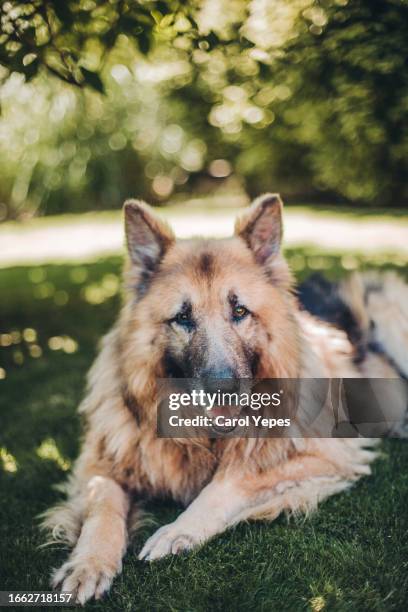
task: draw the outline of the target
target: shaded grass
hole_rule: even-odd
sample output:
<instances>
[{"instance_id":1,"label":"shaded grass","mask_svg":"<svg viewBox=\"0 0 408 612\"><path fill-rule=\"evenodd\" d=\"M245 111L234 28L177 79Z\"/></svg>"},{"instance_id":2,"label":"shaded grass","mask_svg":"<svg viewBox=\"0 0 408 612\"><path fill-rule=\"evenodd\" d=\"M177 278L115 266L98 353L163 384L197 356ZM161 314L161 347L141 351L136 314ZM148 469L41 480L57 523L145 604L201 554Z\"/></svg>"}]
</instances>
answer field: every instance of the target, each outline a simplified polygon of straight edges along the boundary
<instances>
[{"instance_id":1,"label":"shaded grass","mask_svg":"<svg viewBox=\"0 0 408 612\"><path fill-rule=\"evenodd\" d=\"M373 476L363 480L351 491L332 498L310 519L287 522L282 516L272 524L256 523L243 524L218 537L188 556L166 559L148 566L136 560L137 552L156 526L146 526L133 541L125 560L123 574L115 581L112 591L102 603L91 603L87 607L100 610L304 610L404 610L408 602L408 446L401 440L384 441L385 458L375 464ZM120 258L108 258L93 264L11 268L0 271L0 330L1 336L0 365L6 377L0 381L0 589L5 590L48 590L49 568L60 565L67 552L56 548L37 549L43 540L34 518L59 498L51 485L63 480L79 449L80 423L75 411L83 393L85 374L94 357L99 338L112 324L120 305L119 282ZM361 257L339 256L298 249L287 252L299 278L321 267L332 279L343 275L345 267L368 266L370 261ZM159 525L173 520L181 510L174 503L157 503L147 506ZM383 255L376 260L377 267L393 268L392 260Z\"/></svg>"}]
</instances>

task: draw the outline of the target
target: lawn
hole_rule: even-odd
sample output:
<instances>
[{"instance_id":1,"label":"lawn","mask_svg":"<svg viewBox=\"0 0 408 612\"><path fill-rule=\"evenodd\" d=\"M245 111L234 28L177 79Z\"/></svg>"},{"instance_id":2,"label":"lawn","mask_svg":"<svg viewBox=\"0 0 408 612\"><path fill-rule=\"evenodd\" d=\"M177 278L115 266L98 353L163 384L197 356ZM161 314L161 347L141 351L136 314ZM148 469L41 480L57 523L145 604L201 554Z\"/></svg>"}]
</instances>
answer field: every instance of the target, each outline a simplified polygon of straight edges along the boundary
<instances>
[{"instance_id":1,"label":"lawn","mask_svg":"<svg viewBox=\"0 0 408 612\"><path fill-rule=\"evenodd\" d=\"M350 491L330 499L309 520L287 520L283 517L272 523L243 523L187 556L165 559L151 565L137 561L137 553L145 540L159 525L173 520L180 510L173 502L149 504L155 523L147 524L132 542L125 559L123 572L104 601L87 605L91 610L180 610L184 611L275 610L354 610L386 611L408 609L408 445L403 441L391 440L383 443L384 457L375 464L373 475L361 481ZM78 452L80 424L75 410L83 392L86 371L95 356L98 339L112 324L120 304L120 257L110 257L97 262L0 269L0 378L0 590L48 590L49 569L60 564L68 552L57 548L38 548L43 540L35 517L60 497L51 486L64 479ZM348 254L343 256L309 250L291 249L287 254L299 278L321 268L329 276L336 277L357 265L369 266L368 259ZM392 258L382 255L369 261L379 267L392 268Z\"/></svg>"}]
</instances>

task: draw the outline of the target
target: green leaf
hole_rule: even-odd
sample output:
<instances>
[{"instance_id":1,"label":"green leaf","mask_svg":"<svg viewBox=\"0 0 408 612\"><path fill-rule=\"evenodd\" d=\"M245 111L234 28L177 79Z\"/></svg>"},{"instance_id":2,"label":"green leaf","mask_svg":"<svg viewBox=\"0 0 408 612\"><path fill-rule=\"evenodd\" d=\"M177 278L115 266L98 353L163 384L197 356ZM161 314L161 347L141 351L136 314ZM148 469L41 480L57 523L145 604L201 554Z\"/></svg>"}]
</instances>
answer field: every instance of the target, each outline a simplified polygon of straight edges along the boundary
<instances>
[{"instance_id":1,"label":"green leaf","mask_svg":"<svg viewBox=\"0 0 408 612\"><path fill-rule=\"evenodd\" d=\"M160 24L161 20L162 20L163 16L160 12L156 10L152 10L151 13L152 16L155 21L156 24Z\"/></svg>"}]
</instances>

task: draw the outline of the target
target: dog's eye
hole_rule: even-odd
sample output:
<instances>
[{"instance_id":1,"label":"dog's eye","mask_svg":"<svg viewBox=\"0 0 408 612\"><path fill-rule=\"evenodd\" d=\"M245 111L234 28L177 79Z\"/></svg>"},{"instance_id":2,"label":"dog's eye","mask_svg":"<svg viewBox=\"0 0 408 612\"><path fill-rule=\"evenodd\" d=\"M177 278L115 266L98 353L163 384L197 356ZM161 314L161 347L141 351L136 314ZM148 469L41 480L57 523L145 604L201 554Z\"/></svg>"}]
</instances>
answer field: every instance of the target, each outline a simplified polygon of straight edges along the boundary
<instances>
[{"instance_id":1,"label":"dog's eye","mask_svg":"<svg viewBox=\"0 0 408 612\"><path fill-rule=\"evenodd\" d=\"M181 326L189 330L194 329L195 325L190 309L186 310L183 310L178 313L177 314L170 322Z\"/></svg>"},{"instance_id":2,"label":"dog's eye","mask_svg":"<svg viewBox=\"0 0 408 612\"><path fill-rule=\"evenodd\" d=\"M232 316L234 321L239 321L243 319L249 314L249 310L244 306L239 304L237 304L233 306L232 312Z\"/></svg>"}]
</instances>

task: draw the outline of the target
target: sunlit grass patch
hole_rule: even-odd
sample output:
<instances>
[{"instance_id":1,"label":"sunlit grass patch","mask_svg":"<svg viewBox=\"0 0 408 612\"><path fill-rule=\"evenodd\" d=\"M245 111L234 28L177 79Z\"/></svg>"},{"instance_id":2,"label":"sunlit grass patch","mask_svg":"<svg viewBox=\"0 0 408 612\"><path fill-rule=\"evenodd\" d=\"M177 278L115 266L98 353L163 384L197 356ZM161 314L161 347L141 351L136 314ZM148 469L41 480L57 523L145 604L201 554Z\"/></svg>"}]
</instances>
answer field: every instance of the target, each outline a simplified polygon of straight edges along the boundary
<instances>
[{"instance_id":1,"label":"sunlit grass patch","mask_svg":"<svg viewBox=\"0 0 408 612\"><path fill-rule=\"evenodd\" d=\"M29 344L28 350L31 357L36 359L42 356L43 352L41 347L37 344L31 344L30 346Z\"/></svg>"},{"instance_id":2,"label":"sunlit grass patch","mask_svg":"<svg viewBox=\"0 0 408 612\"><path fill-rule=\"evenodd\" d=\"M322 596L318 596L310 599L309 604L310 604L310 608L312 612L321 612L326 607L326 603L324 597Z\"/></svg>"},{"instance_id":3,"label":"sunlit grass patch","mask_svg":"<svg viewBox=\"0 0 408 612\"><path fill-rule=\"evenodd\" d=\"M54 336L48 339L48 345L51 350L56 351L61 350L68 354L75 353L78 349L78 343L72 338L66 335L62 336Z\"/></svg>"},{"instance_id":4,"label":"sunlit grass patch","mask_svg":"<svg viewBox=\"0 0 408 612\"><path fill-rule=\"evenodd\" d=\"M54 295L55 291L55 287L53 283L49 282L42 282L36 286L33 292L34 297L37 299L46 299Z\"/></svg>"},{"instance_id":5,"label":"sunlit grass patch","mask_svg":"<svg viewBox=\"0 0 408 612\"><path fill-rule=\"evenodd\" d=\"M37 338L37 331L31 328L27 328L23 330L23 338L27 343L35 342Z\"/></svg>"},{"instance_id":6,"label":"sunlit grass patch","mask_svg":"<svg viewBox=\"0 0 408 612\"><path fill-rule=\"evenodd\" d=\"M10 333L4 333L0 335L0 346L5 347L7 347L11 345L13 341L12 337Z\"/></svg>"},{"instance_id":7,"label":"sunlit grass patch","mask_svg":"<svg viewBox=\"0 0 408 612\"><path fill-rule=\"evenodd\" d=\"M28 275L29 279L32 283L37 284L43 282L46 278L46 273L43 267L34 267L33 268L29 270Z\"/></svg>"},{"instance_id":8,"label":"sunlit grass patch","mask_svg":"<svg viewBox=\"0 0 408 612\"><path fill-rule=\"evenodd\" d=\"M69 276L73 283L77 284L81 284L85 282L88 276L88 272L86 267L84 266L76 266L70 271Z\"/></svg>"},{"instance_id":9,"label":"sunlit grass patch","mask_svg":"<svg viewBox=\"0 0 408 612\"><path fill-rule=\"evenodd\" d=\"M3 468L6 472L15 473L18 469L18 465L16 460L14 456L4 447L0 447L0 460L2 464Z\"/></svg>"},{"instance_id":10,"label":"sunlit grass patch","mask_svg":"<svg viewBox=\"0 0 408 612\"><path fill-rule=\"evenodd\" d=\"M106 274L99 283L92 283L83 288L81 295L83 296L84 300L91 304L96 305L100 304L111 298L119 292L120 286L119 277L113 274Z\"/></svg>"},{"instance_id":11,"label":"sunlit grass patch","mask_svg":"<svg viewBox=\"0 0 408 612\"><path fill-rule=\"evenodd\" d=\"M41 459L45 459L54 461L63 471L67 471L71 466L71 462L62 456L55 442L52 438L46 438L40 445L37 449L36 453Z\"/></svg>"}]
</instances>

